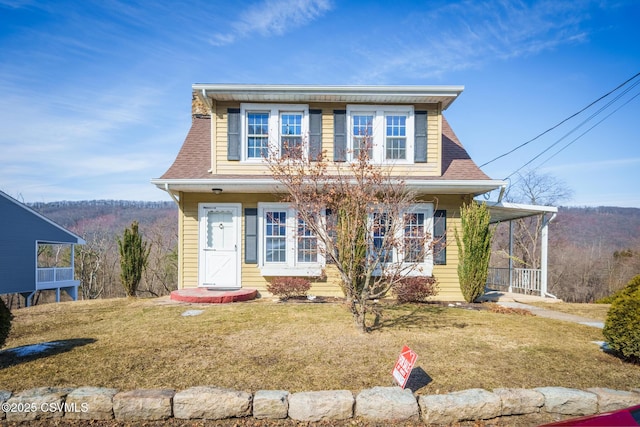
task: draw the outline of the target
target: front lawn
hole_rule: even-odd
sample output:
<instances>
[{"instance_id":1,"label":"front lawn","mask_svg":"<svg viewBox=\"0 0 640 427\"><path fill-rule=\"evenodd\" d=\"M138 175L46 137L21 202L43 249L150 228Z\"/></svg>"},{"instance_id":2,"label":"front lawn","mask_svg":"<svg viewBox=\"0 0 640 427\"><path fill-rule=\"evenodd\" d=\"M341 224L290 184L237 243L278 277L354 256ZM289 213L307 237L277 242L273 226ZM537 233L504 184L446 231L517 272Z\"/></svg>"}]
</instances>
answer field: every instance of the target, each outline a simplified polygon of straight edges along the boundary
<instances>
[{"instance_id":1,"label":"front lawn","mask_svg":"<svg viewBox=\"0 0 640 427\"><path fill-rule=\"evenodd\" d=\"M390 371L403 345L409 345L419 356L417 363L433 380L417 393L431 394L474 388L561 386L583 388L599 386L627 390L640 385L640 366L627 364L601 350L593 341L603 341L601 329L536 317L429 305L391 305L384 310L381 330L362 335L354 326L346 307L336 303L278 303L262 300L246 303L206 306L175 304L165 298L155 299L114 299L48 304L14 311L13 329L0 358L0 388L16 391L39 386L101 386L122 389L162 387L181 389L197 385L212 385L253 392L260 389L282 389L291 391L341 389L356 391L378 385L391 385ZM68 344L40 353L17 358L7 348L71 339ZM204 310L199 316L181 316L186 310Z\"/></svg>"},{"instance_id":2,"label":"front lawn","mask_svg":"<svg viewBox=\"0 0 640 427\"><path fill-rule=\"evenodd\" d=\"M526 302L528 304L547 309L566 313L600 321L605 321L610 304L595 304L554 302L550 303L544 302Z\"/></svg>"}]
</instances>

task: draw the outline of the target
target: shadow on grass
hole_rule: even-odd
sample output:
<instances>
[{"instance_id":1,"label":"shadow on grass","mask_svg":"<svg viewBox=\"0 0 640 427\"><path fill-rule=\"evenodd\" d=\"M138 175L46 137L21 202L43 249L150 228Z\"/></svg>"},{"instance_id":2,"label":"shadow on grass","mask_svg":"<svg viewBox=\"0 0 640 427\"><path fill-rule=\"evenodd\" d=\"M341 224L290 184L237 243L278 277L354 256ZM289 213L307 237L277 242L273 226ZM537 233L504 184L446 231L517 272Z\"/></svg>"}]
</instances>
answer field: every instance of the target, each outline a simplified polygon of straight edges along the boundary
<instances>
[{"instance_id":1,"label":"shadow on grass","mask_svg":"<svg viewBox=\"0 0 640 427\"><path fill-rule=\"evenodd\" d=\"M77 338L74 339L51 341L11 348L0 351L0 369L6 368L34 360L51 356L69 351L75 348L96 342L96 339L90 338Z\"/></svg>"},{"instance_id":2,"label":"shadow on grass","mask_svg":"<svg viewBox=\"0 0 640 427\"><path fill-rule=\"evenodd\" d=\"M468 324L458 320L454 320L444 314L449 312L446 307L438 306L418 305L414 306L399 305L395 306L388 306L379 309L378 315L374 324L370 330L379 330L396 328L403 329L429 329L454 328L466 328Z\"/></svg>"},{"instance_id":3,"label":"shadow on grass","mask_svg":"<svg viewBox=\"0 0 640 427\"><path fill-rule=\"evenodd\" d=\"M413 368L405 386L406 389L410 389L413 393L426 386L434 380L430 376L422 367L418 366Z\"/></svg>"}]
</instances>

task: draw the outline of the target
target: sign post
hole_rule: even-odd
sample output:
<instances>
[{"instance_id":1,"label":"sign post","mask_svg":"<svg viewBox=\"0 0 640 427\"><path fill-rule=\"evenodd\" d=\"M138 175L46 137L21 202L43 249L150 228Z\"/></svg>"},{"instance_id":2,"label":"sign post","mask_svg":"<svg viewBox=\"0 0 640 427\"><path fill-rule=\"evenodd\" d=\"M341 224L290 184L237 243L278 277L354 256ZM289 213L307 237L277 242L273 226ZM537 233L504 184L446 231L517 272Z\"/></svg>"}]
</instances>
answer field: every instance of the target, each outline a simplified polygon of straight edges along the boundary
<instances>
[{"instance_id":1,"label":"sign post","mask_svg":"<svg viewBox=\"0 0 640 427\"><path fill-rule=\"evenodd\" d=\"M416 361L418 357L416 353L412 351L409 347L405 345L402 350L401 353L396 362L392 372L392 375L395 381L400 387L404 389L411 372Z\"/></svg>"}]
</instances>

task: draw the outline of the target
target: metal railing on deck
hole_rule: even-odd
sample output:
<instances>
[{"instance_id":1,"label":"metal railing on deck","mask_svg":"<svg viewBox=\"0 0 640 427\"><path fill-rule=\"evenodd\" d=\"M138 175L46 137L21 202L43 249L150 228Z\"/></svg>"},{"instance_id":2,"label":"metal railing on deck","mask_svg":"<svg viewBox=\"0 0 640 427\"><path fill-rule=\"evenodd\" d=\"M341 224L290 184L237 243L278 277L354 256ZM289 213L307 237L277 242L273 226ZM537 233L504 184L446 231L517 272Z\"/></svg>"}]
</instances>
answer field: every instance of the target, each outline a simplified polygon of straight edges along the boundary
<instances>
[{"instance_id":1,"label":"metal railing on deck","mask_svg":"<svg viewBox=\"0 0 640 427\"><path fill-rule=\"evenodd\" d=\"M541 285L542 273L540 269L513 268L511 276L511 284L510 279L509 268L490 267L487 279L487 286L491 288L498 288L506 291L530 294L534 293L541 294Z\"/></svg>"},{"instance_id":2,"label":"metal railing on deck","mask_svg":"<svg viewBox=\"0 0 640 427\"><path fill-rule=\"evenodd\" d=\"M74 272L72 267L54 267L50 268L37 268L37 284L48 283L68 281L72 281L74 276Z\"/></svg>"}]
</instances>

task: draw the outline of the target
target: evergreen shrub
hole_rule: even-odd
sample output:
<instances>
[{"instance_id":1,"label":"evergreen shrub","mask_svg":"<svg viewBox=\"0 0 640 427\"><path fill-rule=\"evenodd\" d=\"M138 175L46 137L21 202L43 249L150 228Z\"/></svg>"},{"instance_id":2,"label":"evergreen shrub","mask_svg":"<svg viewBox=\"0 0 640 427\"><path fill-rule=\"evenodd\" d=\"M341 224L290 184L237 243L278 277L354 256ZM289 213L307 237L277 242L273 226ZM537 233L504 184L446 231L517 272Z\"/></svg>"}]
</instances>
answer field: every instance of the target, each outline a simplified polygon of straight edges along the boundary
<instances>
[{"instance_id":1,"label":"evergreen shrub","mask_svg":"<svg viewBox=\"0 0 640 427\"><path fill-rule=\"evenodd\" d=\"M640 363L640 275L632 279L613 301L606 318L603 334L607 341L610 348L624 359L631 362Z\"/></svg>"}]
</instances>

